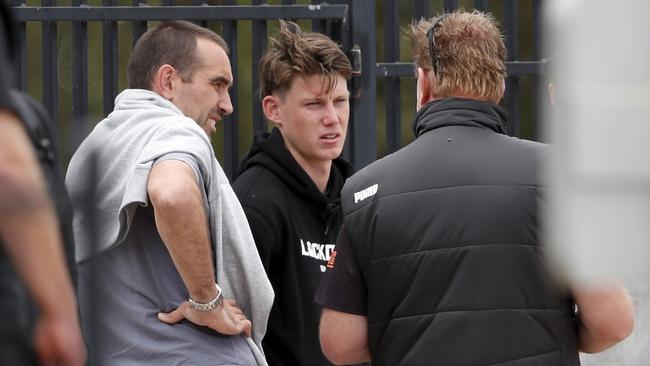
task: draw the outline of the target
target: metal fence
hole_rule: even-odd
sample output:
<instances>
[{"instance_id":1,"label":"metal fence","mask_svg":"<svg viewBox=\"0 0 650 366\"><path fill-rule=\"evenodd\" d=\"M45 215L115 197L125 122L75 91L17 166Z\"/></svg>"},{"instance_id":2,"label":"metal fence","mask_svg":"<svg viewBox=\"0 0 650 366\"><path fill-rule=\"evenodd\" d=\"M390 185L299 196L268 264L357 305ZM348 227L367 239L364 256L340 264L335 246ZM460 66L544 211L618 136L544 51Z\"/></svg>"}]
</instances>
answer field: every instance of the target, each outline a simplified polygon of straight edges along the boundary
<instances>
[{"instance_id":1,"label":"metal fence","mask_svg":"<svg viewBox=\"0 0 650 366\"><path fill-rule=\"evenodd\" d=\"M544 96L539 94L542 59L541 0L508 0L500 1L478 0L463 1L455 0L433 1L415 1L409 2L390 0L382 0L383 10L380 16L383 20L383 59L377 63L376 77L383 80L384 86L379 105L383 107L385 115L385 131L386 141L377 145L386 147L379 153L382 155L397 150L412 139L410 126L414 113L415 100L413 95L405 101L401 94L405 89L400 87L405 80L413 78L414 71L411 63L399 61L405 57L410 60L410 55L404 53L404 48L400 47L401 28L405 26L402 14L410 11L412 19L426 17L460 8L492 12L499 20L508 51L506 89L502 104L510 115L506 129L509 135L531 139L539 139L539 132ZM405 130L410 136L401 136Z\"/></svg>"},{"instance_id":2,"label":"metal fence","mask_svg":"<svg viewBox=\"0 0 650 366\"><path fill-rule=\"evenodd\" d=\"M535 138L541 109L537 91L538 77L540 73L540 0L462 1L336 0L327 2L286 0L271 2L253 1L247 5L238 5L238 1L189 0L187 4L172 0L94 0L72 0L72 4L63 6L54 0L42 0L41 6L34 6L32 1L13 0L14 13L20 24L19 83L22 89L41 99L57 123L64 158L68 159L95 123L112 110L114 98L124 83L125 61L134 43L149 26L157 21L172 19L191 20L214 30L222 35L231 48L231 61L236 87L230 92L235 112L224 120L215 142L215 150L227 174L232 177L241 156L247 149L254 130L267 129L256 93L258 83L257 65L266 47L267 37L277 25L277 19L297 20L304 27L327 34L342 45L354 65L354 75L350 83L352 98L348 140L343 154L358 169L411 141L408 127L414 114L414 74L408 50L400 42L401 28L414 19L458 8L487 10L496 14L502 25L509 51L507 88L503 104L512 116L507 127L510 134L520 136L525 125L524 137ZM532 50L527 61L520 61L520 41ZM531 78L526 91L521 90L521 77ZM523 39L520 34L522 18L526 20L524 25L528 39Z\"/></svg>"}]
</instances>

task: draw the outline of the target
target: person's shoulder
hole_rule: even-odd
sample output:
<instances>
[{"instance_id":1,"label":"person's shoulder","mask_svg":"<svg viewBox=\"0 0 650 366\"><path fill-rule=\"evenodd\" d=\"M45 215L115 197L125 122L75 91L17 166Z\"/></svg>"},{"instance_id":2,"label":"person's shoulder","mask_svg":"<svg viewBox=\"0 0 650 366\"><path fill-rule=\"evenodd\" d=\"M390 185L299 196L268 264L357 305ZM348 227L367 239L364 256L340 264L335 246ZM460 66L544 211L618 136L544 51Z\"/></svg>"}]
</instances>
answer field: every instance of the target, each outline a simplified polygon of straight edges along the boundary
<instances>
[{"instance_id":1,"label":"person's shoulder","mask_svg":"<svg viewBox=\"0 0 650 366\"><path fill-rule=\"evenodd\" d=\"M280 205L285 201L283 185L285 184L274 174L268 169L261 165L256 165L245 170L241 175L237 177L233 183L233 188L243 206L246 205L263 208L275 205L276 206Z\"/></svg>"},{"instance_id":2,"label":"person's shoulder","mask_svg":"<svg viewBox=\"0 0 650 366\"><path fill-rule=\"evenodd\" d=\"M531 140L505 135L495 135L496 141L492 141L490 146L492 147L491 152L496 155L501 159L508 161L527 161L534 162L544 158L552 150L552 146L548 144Z\"/></svg>"},{"instance_id":3,"label":"person's shoulder","mask_svg":"<svg viewBox=\"0 0 650 366\"><path fill-rule=\"evenodd\" d=\"M503 139L507 141L510 145L516 148L533 152L543 152L547 151L552 147L548 144L544 143L512 136L504 135L500 135Z\"/></svg>"},{"instance_id":4,"label":"person's shoulder","mask_svg":"<svg viewBox=\"0 0 650 366\"><path fill-rule=\"evenodd\" d=\"M347 179L341 193L341 201L344 213L347 214L363 207L369 204L381 196L380 187L384 187L387 180L394 179L390 175L392 161L395 157L390 155L373 162L358 171Z\"/></svg>"},{"instance_id":5,"label":"person's shoulder","mask_svg":"<svg viewBox=\"0 0 650 366\"><path fill-rule=\"evenodd\" d=\"M209 138L205 132L192 120L184 116L172 115L160 116L148 121L148 125L151 126L150 132L144 127L139 130L140 132L134 134L133 138L150 135L149 140L145 143L147 150L151 150L157 153L180 152L191 154L207 165L214 157L214 152Z\"/></svg>"},{"instance_id":6,"label":"person's shoulder","mask_svg":"<svg viewBox=\"0 0 650 366\"><path fill-rule=\"evenodd\" d=\"M370 163L347 178L345 186L348 190L354 187L362 187L371 183L375 183L379 181L385 181L394 178L393 169L397 166L402 166L409 163L408 158L404 153L405 149L403 148Z\"/></svg>"}]
</instances>

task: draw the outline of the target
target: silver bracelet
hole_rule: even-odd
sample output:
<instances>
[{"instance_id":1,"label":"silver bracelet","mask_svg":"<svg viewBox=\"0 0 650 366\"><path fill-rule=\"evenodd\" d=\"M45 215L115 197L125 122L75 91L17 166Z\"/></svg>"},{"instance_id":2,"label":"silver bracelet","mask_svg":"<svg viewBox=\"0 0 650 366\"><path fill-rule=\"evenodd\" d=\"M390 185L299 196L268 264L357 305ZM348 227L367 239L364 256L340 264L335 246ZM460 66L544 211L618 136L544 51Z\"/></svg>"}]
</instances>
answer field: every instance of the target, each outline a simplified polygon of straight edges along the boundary
<instances>
[{"instance_id":1,"label":"silver bracelet","mask_svg":"<svg viewBox=\"0 0 650 366\"><path fill-rule=\"evenodd\" d=\"M223 302L223 295L220 287L215 282L215 286L217 290L217 294L214 299L206 303L201 303L196 301L189 297L189 301L191 308L197 311L204 312L210 311L220 306Z\"/></svg>"}]
</instances>

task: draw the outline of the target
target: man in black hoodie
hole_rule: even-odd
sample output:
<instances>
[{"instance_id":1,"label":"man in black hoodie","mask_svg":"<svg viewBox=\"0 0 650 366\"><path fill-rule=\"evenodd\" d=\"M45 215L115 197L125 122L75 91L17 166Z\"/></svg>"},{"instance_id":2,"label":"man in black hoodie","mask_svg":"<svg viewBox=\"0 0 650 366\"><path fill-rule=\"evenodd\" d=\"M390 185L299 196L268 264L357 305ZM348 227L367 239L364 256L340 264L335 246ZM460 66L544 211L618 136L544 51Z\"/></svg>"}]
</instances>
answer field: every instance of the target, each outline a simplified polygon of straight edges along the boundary
<instances>
[{"instance_id":1,"label":"man in black hoodie","mask_svg":"<svg viewBox=\"0 0 650 366\"><path fill-rule=\"evenodd\" d=\"M324 35L315 33L303 33L295 23L281 22L279 34L271 42L269 49L260 62L261 96L265 117L276 125L272 132L260 131L256 133L251 150L243 160L234 187L247 216L262 260L276 295L263 344L269 365L304 365L309 366L330 365L321 352L318 336L318 323L320 308L312 301L333 252L335 240L341 224L339 197L344 181L352 172L351 165L339 158L345 141L349 114L349 96L347 81L351 75L351 64L335 43Z\"/></svg>"}]
</instances>

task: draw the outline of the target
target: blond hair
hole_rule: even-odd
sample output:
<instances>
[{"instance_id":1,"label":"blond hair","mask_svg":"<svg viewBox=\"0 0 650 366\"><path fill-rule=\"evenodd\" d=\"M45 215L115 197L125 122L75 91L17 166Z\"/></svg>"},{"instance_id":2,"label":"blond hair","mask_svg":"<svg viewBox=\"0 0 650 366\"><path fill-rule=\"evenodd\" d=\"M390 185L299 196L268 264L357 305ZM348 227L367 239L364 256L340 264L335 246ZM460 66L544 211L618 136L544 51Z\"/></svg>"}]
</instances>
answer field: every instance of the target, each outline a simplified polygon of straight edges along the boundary
<instances>
[{"instance_id":1,"label":"blond hair","mask_svg":"<svg viewBox=\"0 0 650 366\"><path fill-rule=\"evenodd\" d=\"M438 23L433 32L435 39L435 51L437 66L437 76L429 72L433 95L442 98L457 96L471 96L497 103L503 95L503 89L506 72L505 62L507 51L495 19L491 14L478 11L468 12L460 10L441 16L417 21L407 29L407 35L411 41L415 66L428 71L432 71L432 62L429 50L428 31L434 24Z\"/></svg>"},{"instance_id":2,"label":"blond hair","mask_svg":"<svg viewBox=\"0 0 650 366\"><path fill-rule=\"evenodd\" d=\"M331 92L336 85L337 76L340 75L347 79L351 77L352 70L350 62L336 43L323 34L302 32L299 26L295 23L280 20L280 30L276 37L270 40L270 47L260 61L259 71L260 79L260 93L261 99L276 92L282 94L289 89L294 78L302 76L322 75L325 81L324 85L325 93Z\"/></svg>"}]
</instances>

